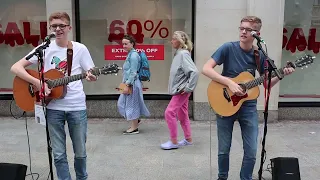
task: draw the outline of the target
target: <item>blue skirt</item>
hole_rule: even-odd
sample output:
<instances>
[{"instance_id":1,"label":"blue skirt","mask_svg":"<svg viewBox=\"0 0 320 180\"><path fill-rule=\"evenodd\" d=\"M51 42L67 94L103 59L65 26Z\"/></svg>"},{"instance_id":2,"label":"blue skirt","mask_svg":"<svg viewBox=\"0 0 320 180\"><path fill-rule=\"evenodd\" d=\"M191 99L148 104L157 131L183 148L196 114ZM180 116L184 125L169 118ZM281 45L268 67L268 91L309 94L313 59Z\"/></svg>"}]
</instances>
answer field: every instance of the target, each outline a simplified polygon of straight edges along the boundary
<instances>
[{"instance_id":1,"label":"blue skirt","mask_svg":"<svg viewBox=\"0 0 320 180\"><path fill-rule=\"evenodd\" d=\"M128 121L133 120L139 119L142 116L150 116L150 113L144 102L143 96L142 85L141 81L137 78L134 82L132 89L132 94L126 95L128 94L120 94L117 105L119 113Z\"/></svg>"}]
</instances>

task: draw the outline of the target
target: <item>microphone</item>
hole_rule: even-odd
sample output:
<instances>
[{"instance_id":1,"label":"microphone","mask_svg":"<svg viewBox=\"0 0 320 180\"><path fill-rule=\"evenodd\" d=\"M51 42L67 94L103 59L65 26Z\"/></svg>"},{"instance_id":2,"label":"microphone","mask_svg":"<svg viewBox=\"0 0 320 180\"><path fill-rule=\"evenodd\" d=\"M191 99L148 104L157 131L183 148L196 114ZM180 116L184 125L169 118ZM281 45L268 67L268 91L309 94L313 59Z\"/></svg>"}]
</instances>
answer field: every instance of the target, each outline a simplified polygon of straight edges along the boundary
<instances>
[{"instance_id":1,"label":"microphone","mask_svg":"<svg viewBox=\"0 0 320 180\"><path fill-rule=\"evenodd\" d=\"M47 41L51 39L51 38L55 38L56 37L56 33L54 32L51 33L45 37L44 41Z\"/></svg>"},{"instance_id":2,"label":"microphone","mask_svg":"<svg viewBox=\"0 0 320 180\"><path fill-rule=\"evenodd\" d=\"M264 40L258 35L256 31L251 31L251 35L255 38L256 38L258 42L263 42L261 43L266 44Z\"/></svg>"},{"instance_id":3,"label":"microphone","mask_svg":"<svg viewBox=\"0 0 320 180\"><path fill-rule=\"evenodd\" d=\"M27 56L26 55L26 60L28 60L34 56L34 55L39 54L41 53L42 55L42 51L48 47L49 47L51 38L57 37L56 36L56 34L57 33L53 32L51 33L45 37L43 42L46 42L36 48L35 51Z\"/></svg>"}]
</instances>

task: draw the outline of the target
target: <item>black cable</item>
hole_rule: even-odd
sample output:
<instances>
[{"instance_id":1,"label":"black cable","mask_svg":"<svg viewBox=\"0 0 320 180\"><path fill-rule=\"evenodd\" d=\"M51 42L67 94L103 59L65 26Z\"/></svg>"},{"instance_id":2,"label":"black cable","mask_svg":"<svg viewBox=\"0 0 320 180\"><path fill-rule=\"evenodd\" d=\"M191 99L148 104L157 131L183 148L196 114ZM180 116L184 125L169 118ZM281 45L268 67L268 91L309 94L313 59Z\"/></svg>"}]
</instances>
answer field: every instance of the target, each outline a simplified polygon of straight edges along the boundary
<instances>
[{"instance_id":1,"label":"black cable","mask_svg":"<svg viewBox=\"0 0 320 180\"><path fill-rule=\"evenodd\" d=\"M51 174L50 171L47 178L47 180L48 180Z\"/></svg>"},{"instance_id":2,"label":"black cable","mask_svg":"<svg viewBox=\"0 0 320 180\"><path fill-rule=\"evenodd\" d=\"M33 173L32 170L32 163L31 156L30 143L28 130L27 119L26 111L23 111L22 115L19 117L14 116L12 110L12 104L14 100L14 98L12 98L10 105L10 112L12 117L16 119L19 119L24 116L25 120L25 124L27 135L28 144L29 160L29 164L30 174L27 174L26 177L28 176L32 176L32 179L35 180L33 175L37 175L37 176L36 180L38 180L40 175L38 174L40 173Z\"/></svg>"},{"instance_id":3,"label":"black cable","mask_svg":"<svg viewBox=\"0 0 320 180\"><path fill-rule=\"evenodd\" d=\"M262 173L266 172L267 170L272 176L272 171L271 167L268 167L272 165L270 164L268 164L267 167L267 169L263 170ZM261 177L263 180L267 180L265 178Z\"/></svg>"},{"instance_id":4,"label":"black cable","mask_svg":"<svg viewBox=\"0 0 320 180\"><path fill-rule=\"evenodd\" d=\"M267 45L265 43L266 54L268 54Z\"/></svg>"}]
</instances>

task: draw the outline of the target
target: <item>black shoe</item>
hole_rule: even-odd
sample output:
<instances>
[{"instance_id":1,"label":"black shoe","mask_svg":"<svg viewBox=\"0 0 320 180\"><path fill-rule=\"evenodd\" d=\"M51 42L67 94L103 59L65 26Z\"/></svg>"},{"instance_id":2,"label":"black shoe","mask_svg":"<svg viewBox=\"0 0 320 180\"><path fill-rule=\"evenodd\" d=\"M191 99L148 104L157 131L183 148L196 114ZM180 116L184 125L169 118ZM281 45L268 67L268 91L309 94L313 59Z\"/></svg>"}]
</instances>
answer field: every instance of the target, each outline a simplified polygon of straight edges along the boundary
<instances>
[{"instance_id":1,"label":"black shoe","mask_svg":"<svg viewBox=\"0 0 320 180\"><path fill-rule=\"evenodd\" d=\"M130 132L127 131L129 130L124 131L123 134L125 135L134 134L138 134L139 132L138 128Z\"/></svg>"},{"instance_id":2,"label":"black shoe","mask_svg":"<svg viewBox=\"0 0 320 180\"><path fill-rule=\"evenodd\" d=\"M138 126L141 125L142 121L141 123L141 120L138 120ZM131 127L130 125L129 128Z\"/></svg>"},{"instance_id":3,"label":"black shoe","mask_svg":"<svg viewBox=\"0 0 320 180\"><path fill-rule=\"evenodd\" d=\"M226 180L228 179L221 178L216 179L219 180Z\"/></svg>"}]
</instances>

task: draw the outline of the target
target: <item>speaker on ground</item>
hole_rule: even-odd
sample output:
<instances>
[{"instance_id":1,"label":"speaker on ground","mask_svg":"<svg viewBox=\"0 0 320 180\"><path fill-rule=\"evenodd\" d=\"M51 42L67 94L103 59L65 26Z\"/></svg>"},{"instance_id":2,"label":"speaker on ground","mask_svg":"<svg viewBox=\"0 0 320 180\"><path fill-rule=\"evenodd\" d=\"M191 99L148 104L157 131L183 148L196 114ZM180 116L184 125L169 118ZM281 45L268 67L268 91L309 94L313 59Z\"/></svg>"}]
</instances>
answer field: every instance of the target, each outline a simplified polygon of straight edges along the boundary
<instances>
[{"instance_id":1,"label":"speaker on ground","mask_svg":"<svg viewBox=\"0 0 320 180\"><path fill-rule=\"evenodd\" d=\"M4 163L0 163L0 179L3 180L25 180L27 168L27 166L22 164Z\"/></svg>"}]
</instances>

